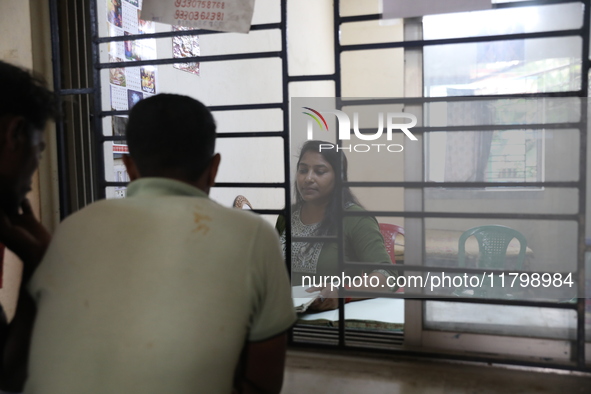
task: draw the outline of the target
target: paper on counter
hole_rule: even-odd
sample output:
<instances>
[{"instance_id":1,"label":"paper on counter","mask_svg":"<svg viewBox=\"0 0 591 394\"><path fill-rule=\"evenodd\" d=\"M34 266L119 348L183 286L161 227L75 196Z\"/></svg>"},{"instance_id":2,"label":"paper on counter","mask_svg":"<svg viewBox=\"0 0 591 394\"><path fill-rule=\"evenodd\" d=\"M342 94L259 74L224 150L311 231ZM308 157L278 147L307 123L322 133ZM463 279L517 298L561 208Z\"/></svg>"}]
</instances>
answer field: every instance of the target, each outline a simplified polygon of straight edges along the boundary
<instances>
[{"instance_id":1,"label":"paper on counter","mask_svg":"<svg viewBox=\"0 0 591 394\"><path fill-rule=\"evenodd\" d=\"M378 298L359 301L353 301L345 305L345 320L372 321L393 324L404 324L404 299ZM338 321L338 309L317 313L309 313L299 317L302 320L312 321L319 320Z\"/></svg>"},{"instance_id":2,"label":"paper on counter","mask_svg":"<svg viewBox=\"0 0 591 394\"><path fill-rule=\"evenodd\" d=\"M301 313L307 310L307 309L320 294L320 291L311 292L307 292L308 286L292 286L292 295L294 306L296 312Z\"/></svg>"}]
</instances>

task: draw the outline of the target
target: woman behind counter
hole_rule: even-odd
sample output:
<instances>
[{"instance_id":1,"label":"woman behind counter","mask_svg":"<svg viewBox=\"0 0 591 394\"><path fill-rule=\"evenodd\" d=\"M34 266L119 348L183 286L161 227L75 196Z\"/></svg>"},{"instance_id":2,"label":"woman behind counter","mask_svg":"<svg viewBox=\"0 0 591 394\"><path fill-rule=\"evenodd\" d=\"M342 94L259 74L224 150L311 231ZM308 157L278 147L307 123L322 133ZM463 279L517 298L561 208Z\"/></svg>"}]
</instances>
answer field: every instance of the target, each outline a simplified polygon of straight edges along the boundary
<instances>
[{"instance_id":1,"label":"woman behind counter","mask_svg":"<svg viewBox=\"0 0 591 394\"><path fill-rule=\"evenodd\" d=\"M347 160L344 154L333 149L320 148L320 144L331 144L324 141L308 141L302 146L297 165L295 185L295 203L292 207L291 225L293 237L336 235L339 223L340 196L335 187L338 168L342 162L343 181L347 181ZM344 223L345 260L353 262L382 263L391 264L376 218L369 216L345 216ZM320 276L341 275L338 271L338 251L336 243L316 243L292 242L292 283L300 286L303 276ZM318 311L338 308L338 290L330 292L330 287L323 288L320 295L308 309ZM348 187L342 187L344 207L346 211L363 211L362 207ZM397 290L387 286L387 278L395 274L385 269L371 271L368 277L378 277L379 286L370 290ZM285 233L286 225L284 217L279 216L276 228L280 234L285 256ZM363 275L360 270L346 270L346 276Z\"/></svg>"}]
</instances>

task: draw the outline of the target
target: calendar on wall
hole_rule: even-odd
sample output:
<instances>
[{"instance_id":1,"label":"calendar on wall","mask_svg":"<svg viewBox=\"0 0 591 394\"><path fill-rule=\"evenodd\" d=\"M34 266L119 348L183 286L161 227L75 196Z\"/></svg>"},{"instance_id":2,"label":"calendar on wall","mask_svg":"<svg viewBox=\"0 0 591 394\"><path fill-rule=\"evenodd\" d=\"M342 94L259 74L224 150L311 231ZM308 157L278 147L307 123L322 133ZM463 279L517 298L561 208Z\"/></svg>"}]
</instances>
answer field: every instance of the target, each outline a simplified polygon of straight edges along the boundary
<instances>
[{"instance_id":1,"label":"calendar on wall","mask_svg":"<svg viewBox=\"0 0 591 394\"><path fill-rule=\"evenodd\" d=\"M157 74L157 66L142 66L140 67L119 67L109 69L110 106L112 110L125 111L130 110L135 104L143 99L158 93ZM107 29L109 36L113 37L155 33L154 22L142 20L140 16L142 4L142 0L107 0ZM144 39L115 42L109 43L108 51L109 55L109 62L114 63L132 62L144 60L152 60L157 58L156 39ZM113 165L113 181L118 182L129 182L130 180L121 158L123 154L128 154L128 149L124 139L127 116L123 115L112 116L112 136L121 136L121 140L112 141ZM121 198L126 197L126 186L116 186L110 197Z\"/></svg>"},{"instance_id":2,"label":"calendar on wall","mask_svg":"<svg viewBox=\"0 0 591 394\"><path fill-rule=\"evenodd\" d=\"M113 68L109 71L111 106L112 110L129 110L139 101L157 93L157 67L153 66ZM140 18L141 8L141 0L107 0L107 14L108 32L111 37L155 33L154 21L145 21ZM110 62L130 62L142 60L153 60L157 58L156 39L144 39L110 43L108 49Z\"/></svg>"}]
</instances>

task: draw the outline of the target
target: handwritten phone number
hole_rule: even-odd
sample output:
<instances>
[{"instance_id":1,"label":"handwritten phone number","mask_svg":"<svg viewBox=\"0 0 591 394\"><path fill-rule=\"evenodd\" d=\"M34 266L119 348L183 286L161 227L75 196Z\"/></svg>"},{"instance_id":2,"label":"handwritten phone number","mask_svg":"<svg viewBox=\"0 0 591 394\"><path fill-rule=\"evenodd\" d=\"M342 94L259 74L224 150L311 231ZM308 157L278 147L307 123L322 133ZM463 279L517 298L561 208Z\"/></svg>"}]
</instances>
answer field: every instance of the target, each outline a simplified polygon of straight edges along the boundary
<instances>
[{"instance_id":1,"label":"handwritten phone number","mask_svg":"<svg viewBox=\"0 0 591 394\"><path fill-rule=\"evenodd\" d=\"M180 20L200 21L198 20L206 21L224 21L224 12L197 12L199 11L194 12L177 10L175 13L175 19Z\"/></svg>"},{"instance_id":2,"label":"handwritten phone number","mask_svg":"<svg viewBox=\"0 0 591 394\"><path fill-rule=\"evenodd\" d=\"M192 0L176 0L174 5L178 8L205 8L210 9L214 8L221 9L225 9L225 2L214 1Z\"/></svg>"}]
</instances>

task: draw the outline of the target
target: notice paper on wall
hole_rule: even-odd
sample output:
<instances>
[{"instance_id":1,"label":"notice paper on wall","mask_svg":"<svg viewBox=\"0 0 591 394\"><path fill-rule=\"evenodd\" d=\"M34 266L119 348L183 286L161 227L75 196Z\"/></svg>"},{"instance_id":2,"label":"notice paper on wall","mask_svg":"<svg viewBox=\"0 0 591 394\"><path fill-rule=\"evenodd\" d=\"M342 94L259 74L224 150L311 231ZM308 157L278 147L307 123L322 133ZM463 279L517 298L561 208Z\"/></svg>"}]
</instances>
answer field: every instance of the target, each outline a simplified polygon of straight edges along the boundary
<instances>
[{"instance_id":1,"label":"notice paper on wall","mask_svg":"<svg viewBox=\"0 0 591 394\"><path fill-rule=\"evenodd\" d=\"M254 0L221 0L217 1L201 0L144 0L141 15L142 19L179 26L190 27L218 31L231 32L248 33L251 25L254 8Z\"/></svg>"},{"instance_id":2,"label":"notice paper on wall","mask_svg":"<svg viewBox=\"0 0 591 394\"><path fill-rule=\"evenodd\" d=\"M157 66L144 66L142 67L123 67L109 68L111 110L127 111L140 100L149 97L154 94L158 93L157 82ZM107 5L107 30L110 37L126 36L155 33L155 22L140 19L141 4L140 0L105 0ZM157 48L155 39L144 39L115 42L108 43L109 62L131 62L157 59Z\"/></svg>"},{"instance_id":3,"label":"notice paper on wall","mask_svg":"<svg viewBox=\"0 0 591 394\"><path fill-rule=\"evenodd\" d=\"M492 0L447 0L443 1L423 0L382 0L383 19L392 19L418 17L428 15L448 13L473 11L477 10L490 9L492 6Z\"/></svg>"}]
</instances>

